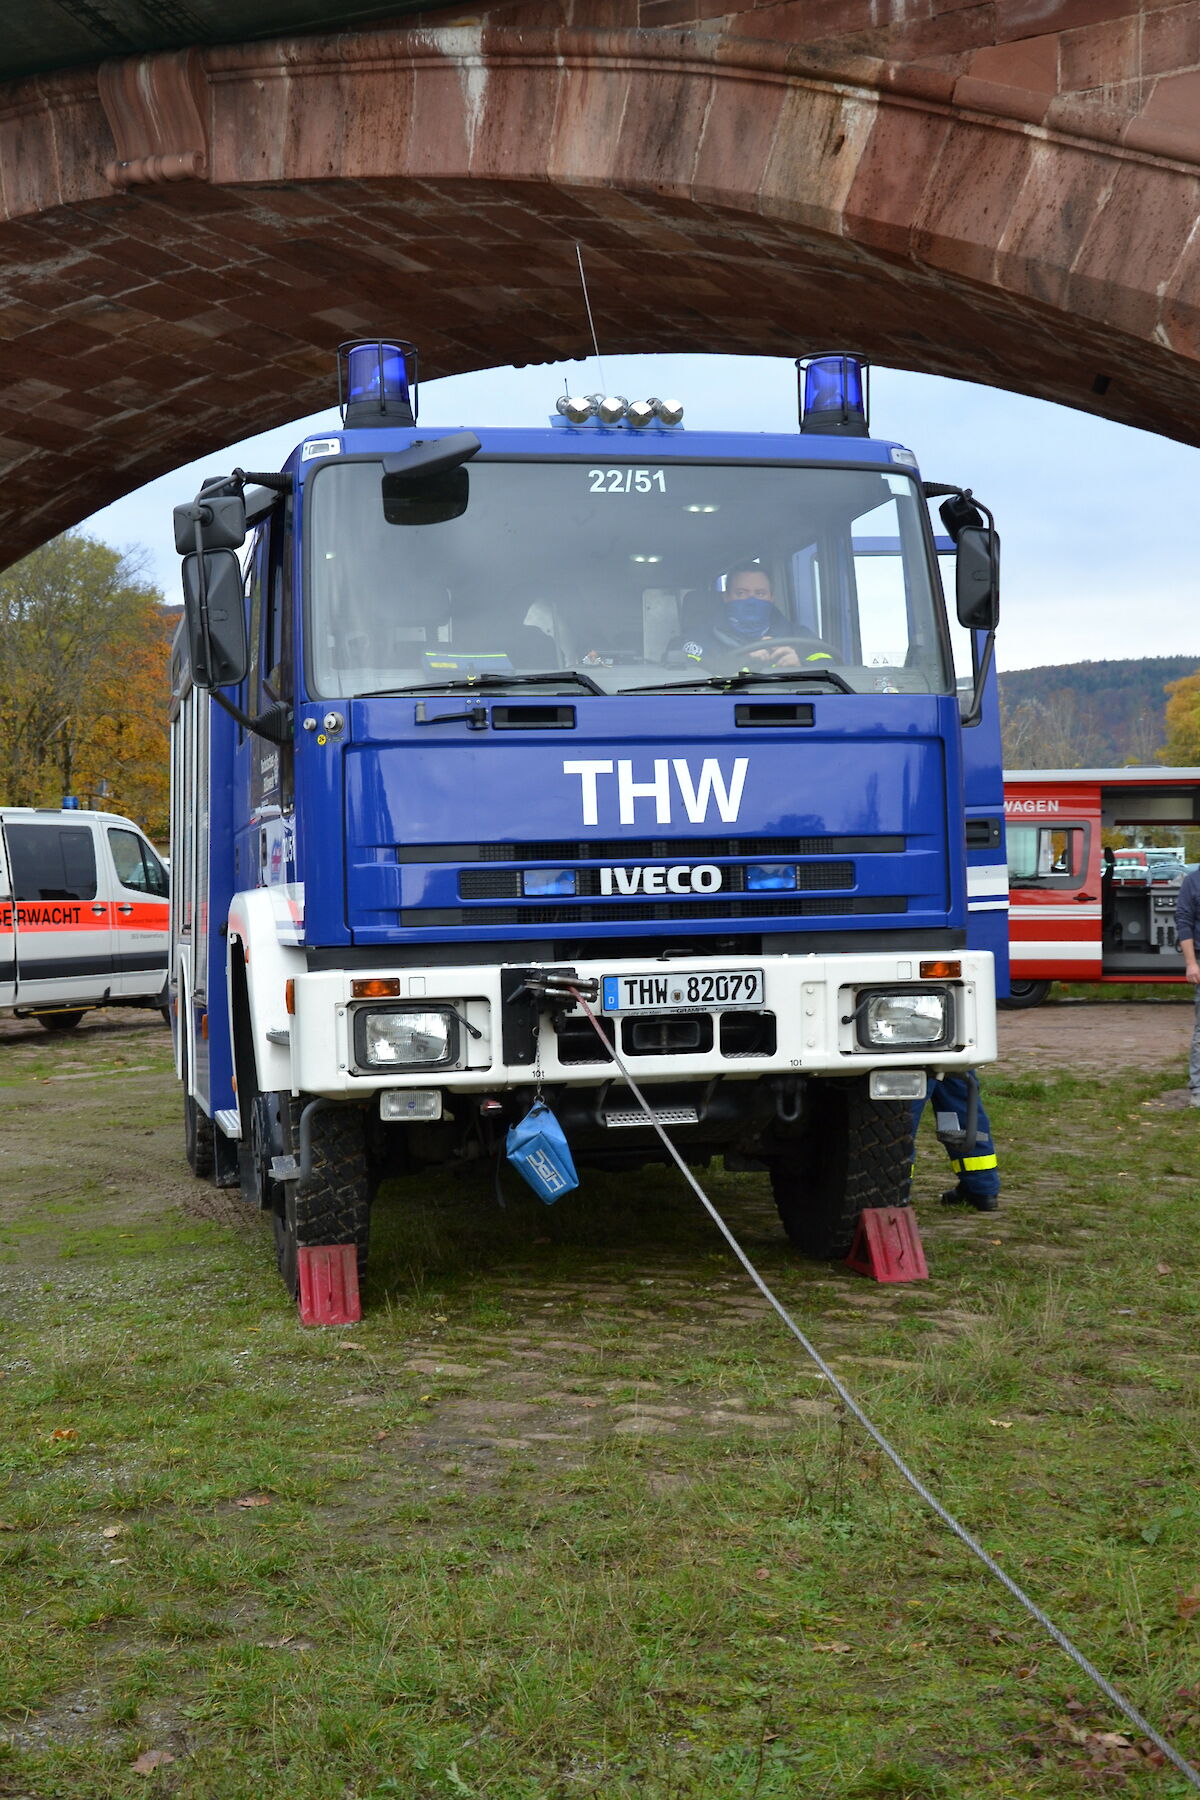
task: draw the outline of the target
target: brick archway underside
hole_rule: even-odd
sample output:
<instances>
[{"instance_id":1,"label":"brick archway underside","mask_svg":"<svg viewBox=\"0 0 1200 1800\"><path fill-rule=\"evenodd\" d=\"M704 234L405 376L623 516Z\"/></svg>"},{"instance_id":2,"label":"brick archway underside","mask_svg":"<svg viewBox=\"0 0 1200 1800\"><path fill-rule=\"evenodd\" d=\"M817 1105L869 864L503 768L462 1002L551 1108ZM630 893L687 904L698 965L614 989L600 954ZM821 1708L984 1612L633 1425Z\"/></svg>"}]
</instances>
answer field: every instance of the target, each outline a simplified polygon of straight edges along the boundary
<instances>
[{"instance_id":1,"label":"brick archway underside","mask_svg":"<svg viewBox=\"0 0 1200 1800\"><path fill-rule=\"evenodd\" d=\"M860 346L881 363L1019 389L1200 444L1199 171L1187 160L1097 134L1035 126L986 107L988 96L941 72L696 32L504 31L496 27L374 33L136 59L14 85L0 92L0 561L6 562L163 470L331 402L332 347L345 336L397 329L420 343L425 376L581 354L589 347L574 250L583 245L605 350L792 354L813 344Z\"/></svg>"}]
</instances>

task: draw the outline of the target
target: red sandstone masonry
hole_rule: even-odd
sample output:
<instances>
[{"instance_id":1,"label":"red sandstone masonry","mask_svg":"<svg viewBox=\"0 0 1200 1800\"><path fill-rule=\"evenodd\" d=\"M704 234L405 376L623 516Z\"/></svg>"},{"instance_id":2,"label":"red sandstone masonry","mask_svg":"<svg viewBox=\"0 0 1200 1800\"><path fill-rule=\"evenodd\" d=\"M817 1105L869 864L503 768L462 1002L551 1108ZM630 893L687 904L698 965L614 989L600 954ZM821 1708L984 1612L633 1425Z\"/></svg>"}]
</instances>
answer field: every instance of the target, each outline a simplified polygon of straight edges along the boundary
<instances>
[{"instance_id":1,"label":"red sandstone masonry","mask_svg":"<svg viewBox=\"0 0 1200 1800\"><path fill-rule=\"evenodd\" d=\"M1191 8L1043 7L1032 41L982 41L983 7L910 3L886 32L870 24L866 0L738 7L735 31L720 28L728 9L693 5L669 24L656 0L614 0L605 8L545 3L486 8L484 25L453 32L438 14L423 28L232 47L172 61L17 84L0 104L0 468L7 469L0 511L9 558L175 461L328 402L333 344L352 331L402 328L421 342L427 374L587 350L573 246L583 243L605 346L787 353L816 340L855 341L886 363L1001 383L1200 440L1199 134L1192 101L1197 37ZM1152 73L1125 64L1133 18L1155 50ZM953 26L956 49L915 62L912 47ZM172 180L185 153L203 157L204 179ZM999 0L1002 34L1011 37L1018 0ZM1103 398L1091 391L1098 371L1115 377Z\"/></svg>"}]
</instances>

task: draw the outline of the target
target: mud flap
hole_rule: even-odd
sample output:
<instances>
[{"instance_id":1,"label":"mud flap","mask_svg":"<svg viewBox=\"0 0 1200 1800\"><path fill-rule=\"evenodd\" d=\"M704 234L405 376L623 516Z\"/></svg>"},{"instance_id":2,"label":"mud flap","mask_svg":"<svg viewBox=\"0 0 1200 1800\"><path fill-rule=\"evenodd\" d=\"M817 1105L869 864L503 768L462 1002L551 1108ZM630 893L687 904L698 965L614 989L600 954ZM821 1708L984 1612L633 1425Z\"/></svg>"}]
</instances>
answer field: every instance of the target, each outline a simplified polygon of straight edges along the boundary
<instances>
[{"instance_id":1,"label":"mud flap","mask_svg":"<svg viewBox=\"0 0 1200 1800\"><path fill-rule=\"evenodd\" d=\"M300 1247L297 1252L300 1321L302 1325L344 1325L358 1322L362 1317L357 1267L357 1250L355 1244Z\"/></svg>"},{"instance_id":2,"label":"mud flap","mask_svg":"<svg viewBox=\"0 0 1200 1800\"><path fill-rule=\"evenodd\" d=\"M928 1279L928 1269L913 1210L908 1206L899 1208L864 1208L859 1217L852 1247L845 1264L852 1270L881 1282L894 1283Z\"/></svg>"}]
</instances>

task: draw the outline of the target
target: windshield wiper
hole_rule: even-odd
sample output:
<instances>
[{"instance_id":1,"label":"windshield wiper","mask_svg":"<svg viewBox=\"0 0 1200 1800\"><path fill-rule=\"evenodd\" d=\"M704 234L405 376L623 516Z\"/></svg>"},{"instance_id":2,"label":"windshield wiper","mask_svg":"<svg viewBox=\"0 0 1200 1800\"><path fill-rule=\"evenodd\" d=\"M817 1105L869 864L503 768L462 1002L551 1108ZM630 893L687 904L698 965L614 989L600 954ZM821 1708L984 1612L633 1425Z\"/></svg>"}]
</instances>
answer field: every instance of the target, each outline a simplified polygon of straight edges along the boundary
<instances>
[{"instance_id":1,"label":"windshield wiper","mask_svg":"<svg viewBox=\"0 0 1200 1800\"><path fill-rule=\"evenodd\" d=\"M484 688L514 687L560 683L572 683L602 697L607 692L588 675L576 670L556 670L546 672L523 674L504 674L492 671L464 675L440 681L372 691L357 697L362 698L386 697L407 694L466 691Z\"/></svg>"},{"instance_id":2,"label":"windshield wiper","mask_svg":"<svg viewBox=\"0 0 1200 1800\"><path fill-rule=\"evenodd\" d=\"M658 683L647 686L620 690L622 694L659 693L669 691L704 688L732 691L760 683L813 682L818 681L830 683L838 691L849 694L857 692L841 676L831 670L788 669L756 672L744 671L732 676L698 676L681 681Z\"/></svg>"}]
</instances>

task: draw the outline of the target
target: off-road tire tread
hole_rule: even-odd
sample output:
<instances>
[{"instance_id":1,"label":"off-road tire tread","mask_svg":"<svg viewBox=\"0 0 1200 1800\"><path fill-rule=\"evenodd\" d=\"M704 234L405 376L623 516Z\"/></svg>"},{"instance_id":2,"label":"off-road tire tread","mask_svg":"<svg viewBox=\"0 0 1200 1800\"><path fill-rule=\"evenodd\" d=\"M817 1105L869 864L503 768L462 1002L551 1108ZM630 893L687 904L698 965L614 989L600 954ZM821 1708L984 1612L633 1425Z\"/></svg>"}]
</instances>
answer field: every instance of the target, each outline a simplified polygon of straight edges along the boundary
<instances>
[{"instance_id":1,"label":"off-road tire tread","mask_svg":"<svg viewBox=\"0 0 1200 1800\"><path fill-rule=\"evenodd\" d=\"M316 1111L311 1120L312 1176L301 1188L289 1184L286 1223L277 1217L276 1234L277 1258L285 1283L295 1297L299 1280L286 1238L291 1238L295 1248L350 1244L356 1246L359 1282L364 1281L368 1257L372 1192L362 1111L358 1107L334 1106Z\"/></svg>"},{"instance_id":2,"label":"off-road tire tread","mask_svg":"<svg viewBox=\"0 0 1200 1800\"><path fill-rule=\"evenodd\" d=\"M786 1153L772 1158L770 1165L772 1188L784 1230L795 1247L812 1258L833 1260L845 1257L851 1249L860 1212L867 1207L895 1207L908 1205L913 1147L911 1103L871 1101L866 1078L853 1081L824 1081L813 1084L805 1129Z\"/></svg>"},{"instance_id":3,"label":"off-road tire tread","mask_svg":"<svg viewBox=\"0 0 1200 1800\"><path fill-rule=\"evenodd\" d=\"M189 1166L196 1179L212 1180L215 1170L215 1128L212 1120L204 1112L197 1101L184 1090L185 1155Z\"/></svg>"}]
</instances>

